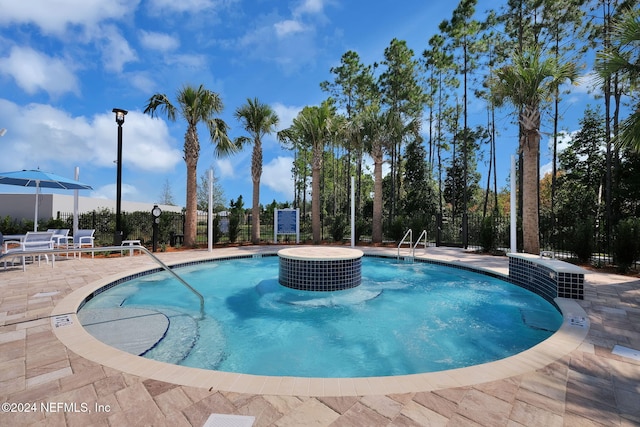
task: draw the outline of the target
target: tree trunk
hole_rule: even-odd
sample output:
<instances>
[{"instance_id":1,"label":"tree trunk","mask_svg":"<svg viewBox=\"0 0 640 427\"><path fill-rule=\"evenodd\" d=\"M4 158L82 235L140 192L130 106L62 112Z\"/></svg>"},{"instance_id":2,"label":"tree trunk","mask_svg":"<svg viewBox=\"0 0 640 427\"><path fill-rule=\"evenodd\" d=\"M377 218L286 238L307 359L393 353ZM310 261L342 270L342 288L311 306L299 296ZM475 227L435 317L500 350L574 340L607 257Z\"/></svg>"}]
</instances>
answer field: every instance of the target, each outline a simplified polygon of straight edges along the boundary
<instances>
[{"instance_id":1,"label":"tree trunk","mask_svg":"<svg viewBox=\"0 0 640 427\"><path fill-rule=\"evenodd\" d=\"M373 207L372 230L372 243L382 243L382 168L382 159L374 158L374 194Z\"/></svg>"},{"instance_id":2,"label":"tree trunk","mask_svg":"<svg viewBox=\"0 0 640 427\"><path fill-rule=\"evenodd\" d=\"M260 244L260 208L259 203L260 195L260 181L262 170L262 154L261 143L259 139L255 139L254 143L252 157L252 180L253 184L252 205L252 244Z\"/></svg>"},{"instance_id":3,"label":"tree trunk","mask_svg":"<svg viewBox=\"0 0 640 427\"><path fill-rule=\"evenodd\" d=\"M196 167L197 161L192 161L186 160L187 179L186 196L185 224L184 227L184 243L186 247L196 247L197 220L197 180L196 176L197 174Z\"/></svg>"},{"instance_id":4,"label":"tree trunk","mask_svg":"<svg viewBox=\"0 0 640 427\"><path fill-rule=\"evenodd\" d=\"M539 128L540 118L538 109L527 108L523 112L522 119L524 131L521 147L523 158L523 193L522 197L523 201L523 246L524 252L538 255L540 252L539 225L539 212L538 189L539 185L538 176L538 158L540 139Z\"/></svg>"},{"instance_id":5,"label":"tree trunk","mask_svg":"<svg viewBox=\"0 0 640 427\"><path fill-rule=\"evenodd\" d=\"M321 234L320 211L320 167L314 164L312 171L312 236L313 244L321 244Z\"/></svg>"},{"instance_id":6,"label":"tree trunk","mask_svg":"<svg viewBox=\"0 0 640 427\"><path fill-rule=\"evenodd\" d=\"M199 155L199 145L197 132L195 128L190 126L185 137L184 158L186 165L187 178L186 189L186 203L184 233L184 245L187 247L196 247L197 225L197 166Z\"/></svg>"},{"instance_id":7,"label":"tree trunk","mask_svg":"<svg viewBox=\"0 0 640 427\"><path fill-rule=\"evenodd\" d=\"M261 239L260 232L260 212L259 201L260 185L260 181L255 181L254 179L253 183L252 206L252 244L259 244Z\"/></svg>"}]
</instances>

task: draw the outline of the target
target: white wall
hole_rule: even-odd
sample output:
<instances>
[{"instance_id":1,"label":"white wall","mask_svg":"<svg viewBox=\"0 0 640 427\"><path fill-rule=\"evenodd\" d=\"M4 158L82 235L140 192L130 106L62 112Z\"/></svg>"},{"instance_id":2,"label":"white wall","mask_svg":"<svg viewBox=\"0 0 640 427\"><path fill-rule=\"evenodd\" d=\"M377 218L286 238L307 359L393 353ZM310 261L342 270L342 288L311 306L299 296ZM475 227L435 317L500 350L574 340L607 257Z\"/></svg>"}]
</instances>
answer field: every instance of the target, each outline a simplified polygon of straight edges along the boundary
<instances>
[{"instance_id":1,"label":"white wall","mask_svg":"<svg viewBox=\"0 0 640 427\"><path fill-rule=\"evenodd\" d=\"M35 190L33 194L0 194L0 218L7 216L20 220L22 219L33 220L35 212ZM73 213L74 209L73 195L51 194L39 194L38 218L46 220L57 217L57 213ZM83 197L79 197L78 207L78 212L81 213L104 209L109 209L115 212L116 206L116 201L114 200ZM121 208L122 212L146 211L150 212L154 205L153 203L144 203L128 201L121 201ZM159 204L161 211L182 212L182 206L172 206Z\"/></svg>"}]
</instances>

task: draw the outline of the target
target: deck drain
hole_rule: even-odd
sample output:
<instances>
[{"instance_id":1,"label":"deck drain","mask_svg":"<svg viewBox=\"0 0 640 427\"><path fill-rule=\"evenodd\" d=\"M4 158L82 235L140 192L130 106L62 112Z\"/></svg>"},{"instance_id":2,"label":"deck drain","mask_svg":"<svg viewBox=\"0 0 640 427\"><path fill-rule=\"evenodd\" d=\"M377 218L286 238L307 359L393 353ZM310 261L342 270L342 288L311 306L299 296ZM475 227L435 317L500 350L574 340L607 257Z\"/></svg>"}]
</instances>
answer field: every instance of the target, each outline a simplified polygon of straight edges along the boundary
<instances>
[{"instance_id":1,"label":"deck drain","mask_svg":"<svg viewBox=\"0 0 640 427\"><path fill-rule=\"evenodd\" d=\"M254 416L231 415L227 414L211 414L203 426L204 427L252 427L255 420Z\"/></svg>"},{"instance_id":2,"label":"deck drain","mask_svg":"<svg viewBox=\"0 0 640 427\"><path fill-rule=\"evenodd\" d=\"M612 354L632 359L638 361L640 361L640 350L637 350L618 345L615 345L612 351Z\"/></svg>"}]
</instances>

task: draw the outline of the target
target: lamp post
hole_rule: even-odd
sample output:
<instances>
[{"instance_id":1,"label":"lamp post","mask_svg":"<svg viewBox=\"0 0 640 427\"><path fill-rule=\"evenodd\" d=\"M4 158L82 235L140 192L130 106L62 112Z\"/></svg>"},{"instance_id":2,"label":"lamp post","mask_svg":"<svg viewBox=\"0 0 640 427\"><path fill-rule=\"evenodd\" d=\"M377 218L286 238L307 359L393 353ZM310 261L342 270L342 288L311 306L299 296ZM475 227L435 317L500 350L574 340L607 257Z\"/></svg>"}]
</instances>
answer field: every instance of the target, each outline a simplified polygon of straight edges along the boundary
<instances>
[{"instance_id":1,"label":"lamp post","mask_svg":"<svg viewBox=\"0 0 640 427\"><path fill-rule=\"evenodd\" d=\"M151 212L152 213L153 221L153 241L152 248L153 252L156 252L157 248L158 235L160 219L160 216L162 212L158 205L154 205L154 206Z\"/></svg>"},{"instance_id":2,"label":"lamp post","mask_svg":"<svg viewBox=\"0 0 640 427\"><path fill-rule=\"evenodd\" d=\"M118 126L117 141L118 141L117 152L117 183L116 206L116 225L114 235L114 246L121 245L123 238L121 224L121 195L122 173L122 126L125 120L125 115L129 112L126 110L115 108L111 111L115 114L115 119Z\"/></svg>"}]
</instances>

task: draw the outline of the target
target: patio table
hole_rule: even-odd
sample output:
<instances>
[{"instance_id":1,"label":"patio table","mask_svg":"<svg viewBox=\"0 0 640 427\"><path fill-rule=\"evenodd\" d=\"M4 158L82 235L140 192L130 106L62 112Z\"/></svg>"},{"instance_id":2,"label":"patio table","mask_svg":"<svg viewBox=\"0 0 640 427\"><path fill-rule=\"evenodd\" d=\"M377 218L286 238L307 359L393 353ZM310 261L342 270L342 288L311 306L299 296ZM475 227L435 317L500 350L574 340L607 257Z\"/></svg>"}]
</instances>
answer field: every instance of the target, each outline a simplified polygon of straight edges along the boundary
<instances>
[{"instance_id":1,"label":"patio table","mask_svg":"<svg viewBox=\"0 0 640 427\"><path fill-rule=\"evenodd\" d=\"M132 257L136 246L141 246L141 241L139 240L123 240L121 246L127 246L130 248L129 251L129 255ZM121 252L121 257L122 255L122 250Z\"/></svg>"}]
</instances>

